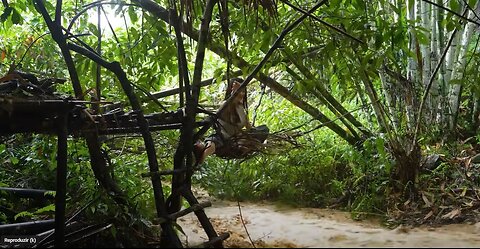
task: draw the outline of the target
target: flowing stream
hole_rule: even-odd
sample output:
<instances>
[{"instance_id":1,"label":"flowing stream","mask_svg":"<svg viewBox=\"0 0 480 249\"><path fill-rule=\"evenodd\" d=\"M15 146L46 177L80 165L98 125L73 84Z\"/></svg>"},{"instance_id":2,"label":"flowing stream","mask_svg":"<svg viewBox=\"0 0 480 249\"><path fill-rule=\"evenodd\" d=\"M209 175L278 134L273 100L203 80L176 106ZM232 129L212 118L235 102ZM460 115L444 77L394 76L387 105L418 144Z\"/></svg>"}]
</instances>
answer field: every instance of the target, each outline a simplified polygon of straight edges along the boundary
<instances>
[{"instance_id":1,"label":"flowing stream","mask_svg":"<svg viewBox=\"0 0 480 249\"><path fill-rule=\"evenodd\" d=\"M459 224L436 227L425 227L409 228L401 226L394 229L389 229L381 226L377 221L355 221L351 219L349 213L334 210L309 208L295 208L275 205L270 203L250 203L244 202L240 203L242 215L240 215L238 206L236 202L212 201L213 205L205 210L218 233L229 232L231 237L224 242L225 247L252 247L244 227L244 222L250 236L256 247L285 247L289 248L306 247L450 247L480 247L480 223L474 224ZM183 241L190 246L194 246L208 240L195 215L192 213L178 220L186 236L181 235Z\"/></svg>"}]
</instances>

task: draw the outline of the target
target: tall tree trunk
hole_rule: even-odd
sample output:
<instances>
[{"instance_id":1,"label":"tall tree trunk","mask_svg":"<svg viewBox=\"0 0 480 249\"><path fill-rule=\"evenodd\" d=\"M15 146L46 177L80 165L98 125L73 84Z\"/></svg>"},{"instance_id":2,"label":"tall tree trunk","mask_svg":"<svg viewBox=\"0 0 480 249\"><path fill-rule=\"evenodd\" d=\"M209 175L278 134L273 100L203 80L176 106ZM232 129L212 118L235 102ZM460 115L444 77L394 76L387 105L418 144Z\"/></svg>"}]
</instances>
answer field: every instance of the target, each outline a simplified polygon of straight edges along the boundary
<instances>
[{"instance_id":1,"label":"tall tree trunk","mask_svg":"<svg viewBox=\"0 0 480 249\"><path fill-rule=\"evenodd\" d=\"M414 127L415 119L413 101L413 97L410 90L405 93L405 105L407 122L407 126L411 128ZM409 82L414 82L414 86L417 79L417 67L418 69L417 61L419 61L412 57L408 57L407 66L407 78ZM418 56L418 52L417 47L418 42L416 37L414 28L413 24L409 24L408 28L409 32L408 31L409 41L409 50ZM416 5L415 1L407 1L407 21L415 23L416 17Z\"/></svg>"},{"instance_id":2,"label":"tall tree trunk","mask_svg":"<svg viewBox=\"0 0 480 249\"><path fill-rule=\"evenodd\" d=\"M430 14L431 14L430 22L429 24L431 28L431 39L430 43L431 49L431 68L434 68L438 63L439 58L441 54L439 49L439 45L438 18L439 8L432 7ZM429 109L431 110L430 114L431 124L437 124L438 120L438 114L439 110L438 106L439 102L439 88L440 75L442 74L441 69L439 73L438 72L439 77L436 77L436 80L433 81L431 89L431 93L429 97Z\"/></svg>"},{"instance_id":3,"label":"tall tree trunk","mask_svg":"<svg viewBox=\"0 0 480 249\"><path fill-rule=\"evenodd\" d=\"M466 65L467 59L468 45L470 44L473 31L476 26L477 25L468 21L461 37L460 45L460 49L459 53L452 70L452 80L462 80L464 73ZM449 95L450 109L451 107L450 120L449 124L450 126L450 130L454 130L457 122L460 103L462 92L463 82L455 82L455 84L449 84L451 87ZM474 19L476 15L474 11L470 11L468 15L468 19ZM472 9L476 10L478 9L479 3Z\"/></svg>"},{"instance_id":4,"label":"tall tree trunk","mask_svg":"<svg viewBox=\"0 0 480 249\"><path fill-rule=\"evenodd\" d=\"M450 121L449 117L451 114L451 110L449 102L449 88L450 90L449 84L451 79L453 68L454 61L457 57L459 49L458 43L459 39L459 35L457 34L452 43L451 47L448 51L446 61L444 79L444 84L442 90L442 112L443 116L442 123L446 129ZM456 32L459 33L461 32Z\"/></svg>"},{"instance_id":5,"label":"tall tree trunk","mask_svg":"<svg viewBox=\"0 0 480 249\"><path fill-rule=\"evenodd\" d=\"M446 62L441 65L438 76L438 81L435 88L437 93L438 94L437 99L436 123L443 126L446 115L446 108L444 99L446 86L446 82L445 78L446 72ZM446 34L446 31L442 24L444 17L444 10L439 8L435 8L436 24L436 28L438 33L437 38L438 36L437 43L437 55L439 59L445 48L445 42L444 38ZM443 4L443 0L437 0L436 4L440 5Z\"/></svg>"},{"instance_id":6,"label":"tall tree trunk","mask_svg":"<svg viewBox=\"0 0 480 249\"><path fill-rule=\"evenodd\" d=\"M422 81L423 85L422 89L425 89L429 83L431 73L432 63L432 53L433 49L430 42L429 43L421 45L422 56L423 60L423 64ZM421 6L422 10L421 14L422 26L426 30L425 34L428 41L433 41L433 30L430 19L431 7L427 2L421 1ZM433 120L431 119L432 113L431 115L432 109L432 98L429 96L427 100L428 101L425 107L425 113L424 117L418 117L424 119L426 123L431 124ZM437 65L433 63L434 67Z\"/></svg>"}]
</instances>

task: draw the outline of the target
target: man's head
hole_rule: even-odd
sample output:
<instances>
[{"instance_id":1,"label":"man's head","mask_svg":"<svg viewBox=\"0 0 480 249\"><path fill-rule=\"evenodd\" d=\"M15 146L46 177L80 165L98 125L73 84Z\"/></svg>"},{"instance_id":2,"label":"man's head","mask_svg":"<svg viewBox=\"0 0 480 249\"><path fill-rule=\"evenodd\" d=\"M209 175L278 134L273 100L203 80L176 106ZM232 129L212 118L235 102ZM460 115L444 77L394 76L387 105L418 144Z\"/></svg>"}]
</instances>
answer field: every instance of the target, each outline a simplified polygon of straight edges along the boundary
<instances>
[{"instance_id":1,"label":"man's head","mask_svg":"<svg viewBox=\"0 0 480 249\"><path fill-rule=\"evenodd\" d=\"M231 85L231 94L234 94L240 87L243 80L241 81L235 80ZM236 102L243 102L243 100L246 94L246 89L244 88L238 93L235 99L238 101Z\"/></svg>"},{"instance_id":2,"label":"man's head","mask_svg":"<svg viewBox=\"0 0 480 249\"><path fill-rule=\"evenodd\" d=\"M231 78L228 85L225 97L225 99L227 99L234 93L238 90L243 80L242 78ZM242 97L245 96L246 91L244 88L243 91L237 95L237 96L241 95Z\"/></svg>"}]
</instances>

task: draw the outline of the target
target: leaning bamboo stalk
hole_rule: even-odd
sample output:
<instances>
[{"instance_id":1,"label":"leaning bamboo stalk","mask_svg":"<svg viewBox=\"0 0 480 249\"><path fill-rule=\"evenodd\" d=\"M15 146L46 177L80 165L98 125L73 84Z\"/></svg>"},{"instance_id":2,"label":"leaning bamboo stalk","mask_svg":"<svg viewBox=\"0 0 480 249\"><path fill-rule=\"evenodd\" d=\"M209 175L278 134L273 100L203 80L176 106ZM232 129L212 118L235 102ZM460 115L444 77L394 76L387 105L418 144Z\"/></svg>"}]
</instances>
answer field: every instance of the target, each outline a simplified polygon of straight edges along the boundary
<instances>
[{"instance_id":1,"label":"leaning bamboo stalk","mask_svg":"<svg viewBox=\"0 0 480 249\"><path fill-rule=\"evenodd\" d=\"M379 99L378 95L375 90L372 82L368 75L368 74L365 68L361 68L360 70L360 74L359 74L371 103L374 110L375 115L377 119L378 124L382 131L383 131L387 132L388 138L389 136L390 141L394 142L394 137L392 136L390 127L386 119L386 115L384 110L380 104L379 103Z\"/></svg>"},{"instance_id":2,"label":"leaning bamboo stalk","mask_svg":"<svg viewBox=\"0 0 480 249\"><path fill-rule=\"evenodd\" d=\"M188 103L191 99L191 87L185 49L182 32L181 32L183 24L183 17L182 12L178 15L175 1L170 0L170 5L174 7L169 10L171 22L175 32L177 51L177 61L179 73L179 87L180 91L179 98L179 103L181 107L188 106ZM181 196L177 194L178 190L184 183L186 178L184 172L182 171L172 176L171 185L172 190L170 195L166 200L167 211L169 214L180 210L181 206ZM174 154L173 164L174 162L174 169L179 171L186 168L185 159L187 154L186 149L191 144L185 141L185 132L192 128L187 126L187 122L185 117L182 121L182 126L180 130L180 140ZM187 104L184 102L186 98ZM188 107L184 108L188 110ZM150 173L156 173L155 171Z\"/></svg>"},{"instance_id":3,"label":"leaning bamboo stalk","mask_svg":"<svg viewBox=\"0 0 480 249\"><path fill-rule=\"evenodd\" d=\"M287 67L286 71L302 85L310 90L311 93L319 100L321 104L325 105L335 116L339 117L339 119L345 126L354 136L358 138L358 134L356 132L347 121L344 117L340 115L336 109L325 99L319 91L313 88L312 83L313 80L308 78L306 79L303 78L291 69Z\"/></svg>"},{"instance_id":4,"label":"leaning bamboo stalk","mask_svg":"<svg viewBox=\"0 0 480 249\"><path fill-rule=\"evenodd\" d=\"M342 123L346 126L355 137L358 137L356 131L347 123L349 122L355 126L356 128L365 133L365 135L371 135L363 128L364 126L349 113L341 103L337 101L333 95L331 95L320 80L311 73L300 61L293 57L291 51L287 48L283 49L286 53L288 58L295 66L306 78L307 82L303 79L299 78L299 82L311 90L314 95L333 113L338 117L342 116L346 117L340 119Z\"/></svg>"}]
</instances>

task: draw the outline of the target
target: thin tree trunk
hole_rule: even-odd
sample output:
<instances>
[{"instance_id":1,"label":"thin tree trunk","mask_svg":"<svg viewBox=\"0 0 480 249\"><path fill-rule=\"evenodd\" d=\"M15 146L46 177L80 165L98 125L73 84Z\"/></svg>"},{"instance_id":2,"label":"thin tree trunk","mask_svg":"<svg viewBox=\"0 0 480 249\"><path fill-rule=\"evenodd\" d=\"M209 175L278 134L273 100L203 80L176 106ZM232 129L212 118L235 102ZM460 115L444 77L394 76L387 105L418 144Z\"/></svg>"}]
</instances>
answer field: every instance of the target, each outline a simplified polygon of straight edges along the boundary
<instances>
[{"instance_id":1,"label":"thin tree trunk","mask_svg":"<svg viewBox=\"0 0 480 249\"><path fill-rule=\"evenodd\" d=\"M175 1L171 1L170 4L173 7L170 10L170 19L176 35L177 57L177 61L179 72L180 105L184 107L185 103L185 99L191 99L191 91L188 67L187 62L183 40L182 32L181 32L183 23L182 14L178 15ZM181 197L178 190L185 181L185 174L183 173L173 174L171 183L172 187L172 191L166 202L168 213L173 213L179 211L181 208ZM181 130L180 140L174 155L174 169L179 170L185 167L185 163L186 148L189 143L186 142L186 129L191 128L186 125L188 119L184 118Z\"/></svg>"}]
</instances>

